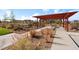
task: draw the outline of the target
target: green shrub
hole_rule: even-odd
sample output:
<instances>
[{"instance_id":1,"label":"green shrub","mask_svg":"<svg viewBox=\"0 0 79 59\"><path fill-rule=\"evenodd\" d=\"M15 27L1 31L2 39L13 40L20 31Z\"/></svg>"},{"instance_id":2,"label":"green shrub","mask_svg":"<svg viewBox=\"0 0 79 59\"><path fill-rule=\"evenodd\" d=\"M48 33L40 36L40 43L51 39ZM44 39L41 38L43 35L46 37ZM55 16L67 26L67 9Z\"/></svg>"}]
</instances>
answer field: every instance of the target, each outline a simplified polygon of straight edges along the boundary
<instances>
[{"instance_id":1,"label":"green shrub","mask_svg":"<svg viewBox=\"0 0 79 59\"><path fill-rule=\"evenodd\" d=\"M0 27L0 35L3 35L11 33L11 31L5 28Z\"/></svg>"}]
</instances>

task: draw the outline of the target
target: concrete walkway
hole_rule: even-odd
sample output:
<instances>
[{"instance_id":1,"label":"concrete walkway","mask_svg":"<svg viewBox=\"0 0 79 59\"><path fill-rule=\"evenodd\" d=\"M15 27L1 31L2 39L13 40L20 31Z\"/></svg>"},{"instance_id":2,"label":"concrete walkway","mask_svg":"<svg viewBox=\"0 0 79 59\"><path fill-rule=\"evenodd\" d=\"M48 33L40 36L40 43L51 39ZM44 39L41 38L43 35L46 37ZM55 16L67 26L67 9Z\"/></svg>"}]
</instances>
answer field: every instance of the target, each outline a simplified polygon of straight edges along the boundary
<instances>
[{"instance_id":1,"label":"concrete walkway","mask_svg":"<svg viewBox=\"0 0 79 59\"><path fill-rule=\"evenodd\" d=\"M56 34L54 39L54 43L52 45L51 50L78 50L79 49L73 41L69 36L67 32L61 27L56 29Z\"/></svg>"},{"instance_id":2,"label":"concrete walkway","mask_svg":"<svg viewBox=\"0 0 79 59\"><path fill-rule=\"evenodd\" d=\"M0 50L4 48L13 44L19 39L16 38L20 38L20 35L15 33L11 33L11 34L0 36ZM16 36L16 37L15 38L15 36Z\"/></svg>"},{"instance_id":3,"label":"concrete walkway","mask_svg":"<svg viewBox=\"0 0 79 59\"><path fill-rule=\"evenodd\" d=\"M76 43L79 48L79 33L69 32L68 33Z\"/></svg>"}]
</instances>

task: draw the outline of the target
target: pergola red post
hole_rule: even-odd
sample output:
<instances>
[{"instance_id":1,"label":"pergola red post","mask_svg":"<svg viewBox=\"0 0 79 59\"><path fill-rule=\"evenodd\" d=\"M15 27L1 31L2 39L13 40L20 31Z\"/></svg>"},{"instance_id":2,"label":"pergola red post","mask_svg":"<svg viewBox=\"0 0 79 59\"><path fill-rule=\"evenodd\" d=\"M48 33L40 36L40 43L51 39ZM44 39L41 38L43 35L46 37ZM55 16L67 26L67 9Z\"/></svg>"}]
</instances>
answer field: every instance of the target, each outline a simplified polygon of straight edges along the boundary
<instances>
[{"instance_id":1,"label":"pergola red post","mask_svg":"<svg viewBox=\"0 0 79 59\"><path fill-rule=\"evenodd\" d=\"M69 30L68 19L69 18L65 19L64 18L63 27L68 31Z\"/></svg>"},{"instance_id":2,"label":"pergola red post","mask_svg":"<svg viewBox=\"0 0 79 59\"><path fill-rule=\"evenodd\" d=\"M66 21L67 19L66 25L67 23L67 32L69 29L69 22L67 17Z\"/></svg>"},{"instance_id":3,"label":"pergola red post","mask_svg":"<svg viewBox=\"0 0 79 59\"><path fill-rule=\"evenodd\" d=\"M64 26L64 18L63 20L63 28Z\"/></svg>"},{"instance_id":4,"label":"pergola red post","mask_svg":"<svg viewBox=\"0 0 79 59\"><path fill-rule=\"evenodd\" d=\"M49 21L48 18L46 23L49 24Z\"/></svg>"},{"instance_id":5,"label":"pergola red post","mask_svg":"<svg viewBox=\"0 0 79 59\"><path fill-rule=\"evenodd\" d=\"M41 28L41 19L39 19L40 25Z\"/></svg>"},{"instance_id":6,"label":"pergola red post","mask_svg":"<svg viewBox=\"0 0 79 59\"><path fill-rule=\"evenodd\" d=\"M62 23L62 20L60 20L60 27Z\"/></svg>"},{"instance_id":7,"label":"pergola red post","mask_svg":"<svg viewBox=\"0 0 79 59\"><path fill-rule=\"evenodd\" d=\"M38 29L38 25L39 21L38 23L38 17L37 20L37 27Z\"/></svg>"}]
</instances>

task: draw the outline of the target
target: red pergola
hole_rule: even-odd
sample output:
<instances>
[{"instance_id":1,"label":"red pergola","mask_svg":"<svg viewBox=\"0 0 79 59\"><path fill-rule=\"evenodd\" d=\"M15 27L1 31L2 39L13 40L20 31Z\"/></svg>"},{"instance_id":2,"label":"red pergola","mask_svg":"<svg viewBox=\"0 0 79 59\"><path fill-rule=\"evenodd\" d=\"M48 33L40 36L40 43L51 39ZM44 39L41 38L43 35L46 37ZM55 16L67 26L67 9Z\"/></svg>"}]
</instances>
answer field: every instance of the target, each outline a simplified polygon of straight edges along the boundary
<instances>
[{"instance_id":1,"label":"red pergola","mask_svg":"<svg viewBox=\"0 0 79 59\"><path fill-rule=\"evenodd\" d=\"M52 14L45 15L33 16L33 17L37 18L38 21L38 19L43 20L49 20L52 19L52 20L56 19L54 20L59 19L63 21L63 28L64 26L65 21L67 26L66 27L67 31L68 29L68 18L75 14L76 13L78 12L67 12L65 13Z\"/></svg>"}]
</instances>

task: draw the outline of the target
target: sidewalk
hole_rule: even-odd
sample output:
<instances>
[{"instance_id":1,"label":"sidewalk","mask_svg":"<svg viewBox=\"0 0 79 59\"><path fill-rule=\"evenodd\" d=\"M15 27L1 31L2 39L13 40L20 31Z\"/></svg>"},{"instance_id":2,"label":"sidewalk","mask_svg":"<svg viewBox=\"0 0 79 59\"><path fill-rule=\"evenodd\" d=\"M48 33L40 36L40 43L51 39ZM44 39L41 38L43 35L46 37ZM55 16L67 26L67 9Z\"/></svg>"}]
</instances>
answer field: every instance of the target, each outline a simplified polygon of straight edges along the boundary
<instances>
[{"instance_id":1,"label":"sidewalk","mask_svg":"<svg viewBox=\"0 0 79 59\"><path fill-rule=\"evenodd\" d=\"M54 43L52 45L51 50L78 50L79 49L69 36L67 32L61 27L56 29L56 34L54 39Z\"/></svg>"},{"instance_id":2,"label":"sidewalk","mask_svg":"<svg viewBox=\"0 0 79 59\"><path fill-rule=\"evenodd\" d=\"M68 32L68 33L73 39L77 44L79 47L79 33L72 32Z\"/></svg>"},{"instance_id":3,"label":"sidewalk","mask_svg":"<svg viewBox=\"0 0 79 59\"><path fill-rule=\"evenodd\" d=\"M6 47L11 45L17 41L17 39L18 38L20 37L19 34L13 33L10 34L1 36L0 37L0 50ZM16 38L15 36L16 36L18 37Z\"/></svg>"}]
</instances>

